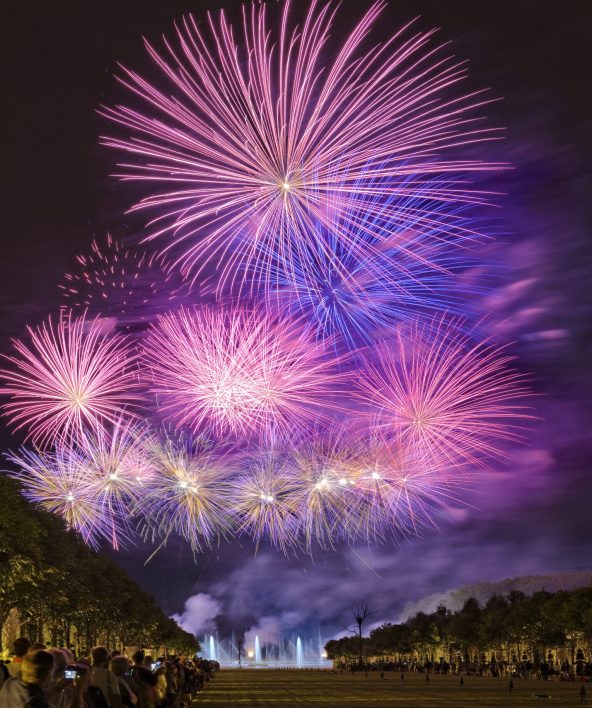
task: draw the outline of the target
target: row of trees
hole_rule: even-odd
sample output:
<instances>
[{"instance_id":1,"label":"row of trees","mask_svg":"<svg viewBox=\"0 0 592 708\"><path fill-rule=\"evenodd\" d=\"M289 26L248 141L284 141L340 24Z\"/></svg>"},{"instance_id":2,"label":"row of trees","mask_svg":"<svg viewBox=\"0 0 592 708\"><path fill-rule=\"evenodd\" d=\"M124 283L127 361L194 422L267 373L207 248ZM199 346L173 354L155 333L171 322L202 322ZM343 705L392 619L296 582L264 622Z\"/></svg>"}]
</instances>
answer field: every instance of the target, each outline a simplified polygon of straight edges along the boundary
<instances>
[{"instance_id":1,"label":"row of trees","mask_svg":"<svg viewBox=\"0 0 592 708\"><path fill-rule=\"evenodd\" d=\"M29 503L20 495L18 485L12 480L0 475L0 630L15 609L20 623L20 632L35 642L49 643L53 646L71 646L81 655L99 641L121 650L131 646L171 649L181 653L193 653L199 649L199 644L193 635L184 631L158 608L152 598L144 592L107 556L90 550L76 533L68 530L61 519ZM2 650L2 635L0 631L0 653Z\"/></svg>"},{"instance_id":2,"label":"row of trees","mask_svg":"<svg viewBox=\"0 0 592 708\"><path fill-rule=\"evenodd\" d=\"M422 661L438 661L442 656L445 660L456 662L459 658L469 663L479 663L493 654L509 663L523 660L524 656L535 664L546 661L550 652L560 650L571 662L589 660L592 644L592 588L587 588L553 593L539 591L528 597L522 592L512 592L507 595L494 595L482 607L476 599L468 599L460 611L452 612L441 605L433 614L419 613L402 624L385 624L371 631L363 640L364 657L388 657L400 660L413 657ZM325 648L329 657L355 663L359 661L360 649L359 638L354 636L328 642Z\"/></svg>"}]
</instances>

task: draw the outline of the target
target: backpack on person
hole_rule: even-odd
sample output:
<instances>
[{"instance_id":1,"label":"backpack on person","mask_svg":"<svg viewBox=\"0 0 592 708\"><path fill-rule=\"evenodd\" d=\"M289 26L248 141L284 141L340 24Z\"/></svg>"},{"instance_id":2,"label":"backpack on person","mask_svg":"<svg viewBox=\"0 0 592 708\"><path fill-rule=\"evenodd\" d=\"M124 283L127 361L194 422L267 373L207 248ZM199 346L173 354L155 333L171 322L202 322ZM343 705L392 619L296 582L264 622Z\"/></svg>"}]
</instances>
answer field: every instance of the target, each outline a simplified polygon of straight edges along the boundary
<instances>
[{"instance_id":1,"label":"backpack on person","mask_svg":"<svg viewBox=\"0 0 592 708\"><path fill-rule=\"evenodd\" d=\"M90 704L89 708L110 708L101 689L97 686L89 685L86 689L86 697L90 698Z\"/></svg>"}]
</instances>

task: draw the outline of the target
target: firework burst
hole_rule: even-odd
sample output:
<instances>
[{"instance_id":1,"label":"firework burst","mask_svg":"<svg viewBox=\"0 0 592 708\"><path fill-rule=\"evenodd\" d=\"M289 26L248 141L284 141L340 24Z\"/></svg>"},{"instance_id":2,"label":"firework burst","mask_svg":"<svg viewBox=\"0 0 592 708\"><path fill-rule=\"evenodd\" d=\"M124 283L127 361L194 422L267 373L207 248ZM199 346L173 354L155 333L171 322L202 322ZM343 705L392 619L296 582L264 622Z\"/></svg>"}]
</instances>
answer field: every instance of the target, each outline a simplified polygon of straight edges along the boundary
<instances>
[{"instance_id":1,"label":"firework burst","mask_svg":"<svg viewBox=\"0 0 592 708\"><path fill-rule=\"evenodd\" d=\"M309 552L315 543L323 548L333 547L334 542L351 540L355 533L357 500L355 489L359 469L355 465L356 456L341 434L330 433L312 440L307 444L290 444L289 451L294 481L291 496L299 517L298 532Z\"/></svg>"},{"instance_id":2,"label":"firework burst","mask_svg":"<svg viewBox=\"0 0 592 708\"><path fill-rule=\"evenodd\" d=\"M488 457L499 457L502 453L502 443L519 440L522 436L518 422L530 418L520 400L527 396L523 376L508 367L513 358L504 349L487 342L474 343L457 322L447 323L441 319L425 325L416 324L405 333L399 328L392 346L382 345L373 360L367 364L365 376L360 377L358 398L370 408L367 416L375 430L403 445L408 445L433 459L452 467L478 463Z\"/></svg>"},{"instance_id":3,"label":"firework burst","mask_svg":"<svg viewBox=\"0 0 592 708\"><path fill-rule=\"evenodd\" d=\"M208 423L219 435L230 431L244 435L296 427L322 414L321 406L331 407L330 393L334 391L336 358L332 357L323 343L312 341L296 323L280 321L264 314L236 309L195 308L160 317L147 338L145 356L152 373L152 389L164 414L174 419L177 426L189 426L194 433Z\"/></svg>"},{"instance_id":4,"label":"firework burst","mask_svg":"<svg viewBox=\"0 0 592 708\"><path fill-rule=\"evenodd\" d=\"M85 459L85 466L88 472L89 483L96 488L99 500L108 523L112 526L111 544L115 550L120 546L119 534L123 528L126 540L133 535L134 514L146 486L154 476L154 469L146 452L149 439L144 427L125 418L120 418L107 430L102 428L87 434L83 437L80 447Z\"/></svg>"},{"instance_id":5,"label":"firework burst","mask_svg":"<svg viewBox=\"0 0 592 708\"><path fill-rule=\"evenodd\" d=\"M135 357L123 336L105 332L103 322L98 318L93 320L62 312L55 325L51 318L38 328L28 328L30 343L14 340L14 346L19 356L6 356L12 367L0 371L4 384L0 392L10 397L10 401L2 406L10 422L17 430L27 427L29 439L42 446L51 443L61 434L71 438L81 438L86 428L95 429L109 423L115 423L128 406L138 402Z\"/></svg>"},{"instance_id":6,"label":"firework burst","mask_svg":"<svg viewBox=\"0 0 592 708\"><path fill-rule=\"evenodd\" d=\"M65 275L63 283L58 286L69 307L76 311L116 318L118 322L127 328L153 318L155 312L177 303L187 295L188 287L164 258L141 249L127 248L109 234L103 244L93 239L90 253L76 257L78 267Z\"/></svg>"},{"instance_id":7,"label":"firework burst","mask_svg":"<svg viewBox=\"0 0 592 708\"><path fill-rule=\"evenodd\" d=\"M191 440L181 437L160 443L154 440L147 447L154 465L155 473L144 486L138 510L145 518L145 537L162 538L164 544L172 534L177 534L186 539L194 551L200 551L211 547L215 541L231 532L231 501L226 460L220 450L204 439Z\"/></svg>"},{"instance_id":8,"label":"firework burst","mask_svg":"<svg viewBox=\"0 0 592 708\"><path fill-rule=\"evenodd\" d=\"M86 543L96 548L104 541L112 542L114 535L118 538L127 538L126 528L119 526L119 518L106 514L98 481L89 468L87 457L69 444L58 444L56 450L52 452L22 449L19 453L10 453L7 458L18 467L18 472L10 474L22 484L24 496L31 501L39 504L45 509L62 517L69 528L78 531Z\"/></svg>"},{"instance_id":9,"label":"firework burst","mask_svg":"<svg viewBox=\"0 0 592 708\"><path fill-rule=\"evenodd\" d=\"M103 115L123 128L125 137L103 137L103 143L129 156L118 177L158 188L135 207L157 211L150 238L167 237L167 249L179 250L178 261L187 273L197 274L206 262L215 261L222 270L220 285L242 279L253 263L263 283L268 279L270 265L264 254L273 253L288 264L302 244L307 244L318 225L331 228L335 208L344 214L337 237L350 249L359 246L360 223L355 215L370 207L379 218L409 220L389 198L403 194L412 199L418 234L438 228L442 213L433 204L485 203L489 195L467 189L466 175L499 167L480 161L442 158L451 149L496 137L498 132L481 127L477 110L487 102L479 92L451 98L450 91L466 78L464 65L443 54L441 47L431 46L433 32L413 32L406 26L388 41L368 46L369 36L386 4L376 1L334 52L337 5L312 2L300 26L290 26L291 3L284 2L278 35L270 27L267 4L244 6L242 28L236 32L223 12L216 18L210 14L203 30L190 14L176 26L176 39L166 40L163 54L146 42L147 51L162 75L162 89L126 68L120 80L145 109L122 105L102 108ZM372 241L382 236L369 217L363 227ZM456 175L443 185L428 182L435 175ZM368 206L368 195L384 200Z\"/></svg>"},{"instance_id":10,"label":"firework burst","mask_svg":"<svg viewBox=\"0 0 592 708\"><path fill-rule=\"evenodd\" d=\"M412 535L419 535L424 529L436 527L435 516L453 506L460 506L459 493L469 482L457 465L452 471L438 464L438 460L409 444L397 444L374 436L358 446L361 451L357 462L358 470L356 481L357 504L351 520L351 538L362 538L365 542L385 541L391 537L397 541Z\"/></svg>"},{"instance_id":11,"label":"firework burst","mask_svg":"<svg viewBox=\"0 0 592 708\"><path fill-rule=\"evenodd\" d=\"M290 464L283 452L263 450L244 461L239 472L232 481L233 511L237 524L237 533L247 535L254 539L257 549L262 540L266 539L284 553L297 546L298 511L293 502L294 475Z\"/></svg>"}]
</instances>

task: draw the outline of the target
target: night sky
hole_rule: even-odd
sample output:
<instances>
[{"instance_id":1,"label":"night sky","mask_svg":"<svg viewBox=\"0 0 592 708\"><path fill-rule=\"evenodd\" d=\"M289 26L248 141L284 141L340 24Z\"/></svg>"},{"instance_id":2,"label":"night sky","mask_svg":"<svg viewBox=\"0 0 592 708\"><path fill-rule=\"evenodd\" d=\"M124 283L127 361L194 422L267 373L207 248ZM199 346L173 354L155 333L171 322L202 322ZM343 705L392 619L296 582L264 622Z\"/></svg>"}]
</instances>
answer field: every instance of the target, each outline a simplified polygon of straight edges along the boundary
<instances>
[{"instance_id":1,"label":"night sky","mask_svg":"<svg viewBox=\"0 0 592 708\"><path fill-rule=\"evenodd\" d=\"M288 559L262 548L256 557L249 542L228 544L194 559L182 542L172 543L145 566L151 547L122 551L117 558L168 613L181 612L187 597L202 594L194 604L196 629L243 630L253 626L304 631L322 623L327 637L348 623L351 603L366 599L381 619L396 619L405 602L470 583L533 573L591 568L590 533L590 479L592 427L591 321L592 241L590 229L591 175L588 139L591 131L590 42L592 4L579 1L505 0L496 3L471 0L392 1L382 22L389 33L419 14L421 28L441 27L440 39L453 40L455 54L470 61L471 86L490 87L502 100L487 108L492 124L506 126L506 140L485 148L485 158L512 162L514 170L497 176L492 187L507 195L499 199L504 234L487 255L506 275L479 305L501 338L509 341L523 371L530 372L537 417L525 445L512 451L514 458L488 473L464 496L470 504L439 520L439 530L396 547L351 548ZM2 39L2 232L0 348L7 352L10 340L60 306L58 284L78 253L85 253L94 237L103 238L107 231L130 242L141 237L144 217L122 213L135 200L134 188L108 177L116 156L97 144L106 123L94 110L121 97L112 75L117 61L151 74L140 36L156 40L182 12L224 7L236 10L240 3L109 0L90 2L5 1L0 12ZM16 446L20 441L3 426L0 432L2 449ZM365 2L344 0L344 15L356 16Z\"/></svg>"}]
</instances>

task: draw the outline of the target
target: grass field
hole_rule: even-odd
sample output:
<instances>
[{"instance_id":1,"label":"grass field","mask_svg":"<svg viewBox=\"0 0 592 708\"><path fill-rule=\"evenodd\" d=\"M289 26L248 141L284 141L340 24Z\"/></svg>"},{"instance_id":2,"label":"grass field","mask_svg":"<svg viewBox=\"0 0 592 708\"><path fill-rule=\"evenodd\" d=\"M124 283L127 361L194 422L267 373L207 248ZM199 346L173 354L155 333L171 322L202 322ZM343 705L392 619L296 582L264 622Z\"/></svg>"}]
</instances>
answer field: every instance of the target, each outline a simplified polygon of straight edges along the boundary
<instances>
[{"instance_id":1,"label":"grass field","mask_svg":"<svg viewBox=\"0 0 592 708\"><path fill-rule=\"evenodd\" d=\"M384 680L372 672L367 679L363 674L332 674L328 672L276 670L241 670L227 669L220 672L193 704L197 707L215 706L231 708L235 706L322 706L328 708L339 708L371 706L452 706L485 707L510 706L514 708L539 705L560 706L580 705L580 684L576 683L514 680L513 694L508 694L508 680L464 676L464 685L460 685L458 677L431 675L428 684L422 674L405 674L404 682L400 680L400 674L387 673ZM592 684L586 690L592 699ZM551 699L538 697L537 694L550 695Z\"/></svg>"}]
</instances>

